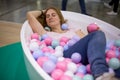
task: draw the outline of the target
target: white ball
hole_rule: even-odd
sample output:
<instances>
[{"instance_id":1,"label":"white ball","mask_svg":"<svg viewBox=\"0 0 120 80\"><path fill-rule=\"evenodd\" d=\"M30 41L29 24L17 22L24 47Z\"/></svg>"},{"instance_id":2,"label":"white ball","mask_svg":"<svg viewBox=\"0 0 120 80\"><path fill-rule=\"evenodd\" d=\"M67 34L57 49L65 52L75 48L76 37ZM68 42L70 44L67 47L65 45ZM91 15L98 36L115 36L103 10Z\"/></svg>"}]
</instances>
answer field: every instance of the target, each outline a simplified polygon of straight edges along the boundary
<instances>
[{"instance_id":1,"label":"white ball","mask_svg":"<svg viewBox=\"0 0 120 80\"><path fill-rule=\"evenodd\" d=\"M63 52L61 51L55 51L55 53L53 55L57 57L63 57Z\"/></svg>"},{"instance_id":2,"label":"white ball","mask_svg":"<svg viewBox=\"0 0 120 80\"><path fill-rule=\"evenodd\" d=\"M69 71L67 71L63 74L71 77L75 76L74 75L74 73L68 70Z\"/></svg>"},{"instance_id":3,"label":"white ball","mask_svg":"<svg viewBox=\"0 0 120 80\"><path fill-rule=\"evenodd\" d=\"M63 57L60 57L59 56L58 61L62 61L66 58Z\"/></svg>"},{"instance_id":4,"label":"white ball","mask_svg":"<svg viewBox=\"0 0 120 80\"><path fill-rule=\"evenodd\" d=\"M77 71L77 65L75 63L71 62L67 64L67 70L68 70L74 73Z\"/></svg>"},{"instance_id":5,"label":"white ball","mask_svg":"<svg viewBox=\"0 0 120 80\"><path fill-rule=\"evenodd\" d=\"M38 46L37 42L31 42L29 46L30 51L34 51L39 49L39 44Z\"/></svg>"},{"instance_id":6,"label":"white ball","mask_svg":"<svg viewBox=\"0 0 120 80\"><path fill-rule=\"evenodd\" d=\"M64 50L62 46L57 46L55 49L55 51L62 51L63 53L63 49Z\"/></svg>"}]
</instances>

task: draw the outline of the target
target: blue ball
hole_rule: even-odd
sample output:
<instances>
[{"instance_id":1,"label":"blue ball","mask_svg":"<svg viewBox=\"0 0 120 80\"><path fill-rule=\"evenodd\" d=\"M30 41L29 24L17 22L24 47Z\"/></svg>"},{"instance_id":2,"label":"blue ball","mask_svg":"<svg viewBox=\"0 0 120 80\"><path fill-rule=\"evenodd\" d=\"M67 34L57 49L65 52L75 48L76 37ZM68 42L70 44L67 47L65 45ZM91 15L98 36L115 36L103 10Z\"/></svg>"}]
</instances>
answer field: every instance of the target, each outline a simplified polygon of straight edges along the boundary
<instances>
[{"instance_id":1,"label":"blue ball","mask_svg":"<svg viewBox=\"0 0 120 80\"><path fill-rule=\"evenodd\" d=\"M78 68L77 72L81 73L86 74L87 71L86 66L82 65L81 64Z\"/></svg>"},{"instance_id":2,"label":"blue ball","mask_svg":"<svg viewBox=\"0 0 120 80\"><path fill-rule=\"evenodd\" d=\"M46 34L44 34L41 36L41 40L43 40L47 38L49 36Z\"/></svg>"},{"instance_id":3,"label":"blue ball","mask_svg":"<svg viewBox=\"0 0 120 80\"><path fill-rule=\"evenodd\" d=\"M64 25L63 23L61 27L63 30L67 30L68 29L68 25L64 23Z\"/></svg>"},{"instance_id":4,"label":"blue ball","mask_svg":"<svg viewBox=\"0 0 120 80\"><path fill-rule=\"evenodd\" d=\"M42 51L40 50L35 50L32 55L33 55L33 56L36 61L39 57L44 55Z\"/></svg>"}]
</instances>

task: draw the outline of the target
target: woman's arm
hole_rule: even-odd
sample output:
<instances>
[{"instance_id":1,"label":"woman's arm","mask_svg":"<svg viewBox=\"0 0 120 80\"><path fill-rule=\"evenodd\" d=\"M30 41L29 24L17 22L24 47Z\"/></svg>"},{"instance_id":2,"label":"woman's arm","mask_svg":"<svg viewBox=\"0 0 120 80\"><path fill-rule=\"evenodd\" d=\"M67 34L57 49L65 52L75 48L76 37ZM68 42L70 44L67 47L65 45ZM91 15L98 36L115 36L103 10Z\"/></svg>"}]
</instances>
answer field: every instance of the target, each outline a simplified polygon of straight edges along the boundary
<instances>
[{"instance_id":1,"label":"woman's arm","mask_svg":"<svg viewBox=\"0 0 120 80\"><path fill-rule=\"evenodd\" d=\"M30 25L33 31L34 32L39 34L40 35L44 34L45 33L47 32L45 30L39 21L38 22L37 17L41 15L42 12L40 11L31 11L27 13L27 18Z\"/></svg>"}]
</instances>

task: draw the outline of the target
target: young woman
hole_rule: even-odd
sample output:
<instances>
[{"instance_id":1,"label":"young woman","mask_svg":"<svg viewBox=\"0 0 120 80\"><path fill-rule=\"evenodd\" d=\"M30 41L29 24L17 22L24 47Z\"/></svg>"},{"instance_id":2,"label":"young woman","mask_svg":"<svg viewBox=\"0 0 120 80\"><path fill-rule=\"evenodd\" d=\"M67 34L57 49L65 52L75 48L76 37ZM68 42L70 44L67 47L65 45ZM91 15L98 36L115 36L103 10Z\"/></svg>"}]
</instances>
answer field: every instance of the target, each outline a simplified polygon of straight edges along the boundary
<instances>
[{"instance_id":1,"label":"young woman","mask_svg":"<svg viewBox=\"0 0 120 80\"><path fill-rule=\"evenodd\" d=\"M99 31L92 32L87 35L86 35L80 30L70 30L72 29L65 30L61 29L61 25L66 22L64 19L60 10L56 8L52 7L49 8L43 11L31 11L27 13L27 18L31 27L32 28L34 32L39 33L39 35L46 34L53 38L58 38L58 39L62 36L66 36L66 37L71 38L73 36L78 35L81 39L67 50L65 51L64 52L64 57L69 58L71 57L72 53L76 52L80 53L82 57L82 61L81 62L85 65L87 65L89 63L91 66L92 75L94 76L96 80L115 80L114 75L113 73L109 73L108 66L105 59L105 54L106 40L105 36L103 32L99 30ZM44 26L49 26L51 30L52 31L46 31L44 28ZM42 21L37 19L40 18L41 18L41 14L44 13L43 20L43 22L40 22ZM72 33L71 36L68 36L65 34L70 34L68 33ZM54 33L54 37L53 35Z\"/></svg>"}]
</instances>

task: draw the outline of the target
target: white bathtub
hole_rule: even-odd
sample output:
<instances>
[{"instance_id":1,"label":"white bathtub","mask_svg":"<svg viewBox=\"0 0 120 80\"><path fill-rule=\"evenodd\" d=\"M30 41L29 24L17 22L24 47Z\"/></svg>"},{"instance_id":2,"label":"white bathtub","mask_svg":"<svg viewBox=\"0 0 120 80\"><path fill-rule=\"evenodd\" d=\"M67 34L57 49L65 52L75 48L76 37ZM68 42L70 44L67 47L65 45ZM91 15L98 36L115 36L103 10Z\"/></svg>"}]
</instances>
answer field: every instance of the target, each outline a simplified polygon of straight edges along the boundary
<instances>
[{"instance_id":1,"label":"white bathtub","mask_svg":"<svg viewBox=\"0 0 120 80\"><path fill-rule=\"evenodd\" d=\"M62 11L63 15L65 19L68 19L68 23L70 26L74 26L71 28L78 27L76 28L81 28L86 34L87 32L86 27L91 23L96 23L100 26L101 30L103 30L104 31L108 41L109 39L111 40L120 39L120 29L117 28L105 22L95 18L88 16L78 13L66 11ZM25 60L26 68L28 72L30 80L52 80L52 78L45 72L43 70L37 63L32 56L30 51L28 47L28 45L30 38L31 34L33 33L30 26L29 27L28 21L25 21L23 25L22 24L21 34L20 34L22 46L24 52L24 56Z\"/></svg>"}]
</instances>

